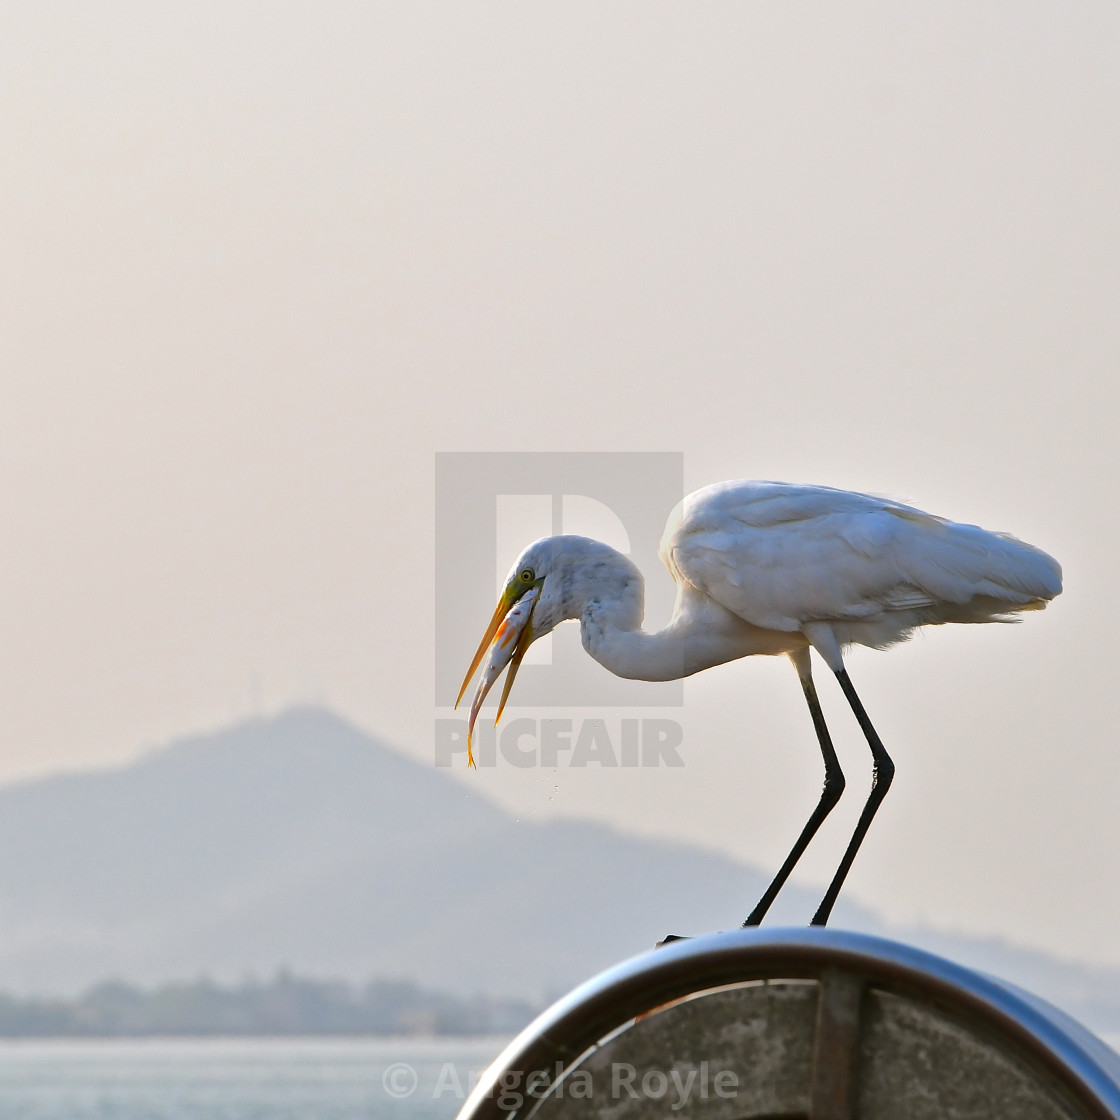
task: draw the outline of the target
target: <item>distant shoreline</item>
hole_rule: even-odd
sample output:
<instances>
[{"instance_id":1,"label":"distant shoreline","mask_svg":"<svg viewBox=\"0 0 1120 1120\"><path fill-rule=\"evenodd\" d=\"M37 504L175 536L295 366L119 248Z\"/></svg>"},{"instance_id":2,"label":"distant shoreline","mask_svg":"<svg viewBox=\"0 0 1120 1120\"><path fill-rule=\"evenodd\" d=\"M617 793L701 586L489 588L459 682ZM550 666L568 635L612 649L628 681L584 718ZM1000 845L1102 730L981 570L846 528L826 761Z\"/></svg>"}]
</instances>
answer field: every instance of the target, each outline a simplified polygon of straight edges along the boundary
<instances>
[{"instance_id":1,"label":"distant shoreline","mask_svg":"<svg viewBox=\"0 0 1120 1120\"><path fill-rule=\"evenodd\" d=\"M0 1035L0 1049L25 1047L37 1044L88 1044L92 1046L117 1043L150 1044L153 1049L163 1045L222 1043L253 1045L258 1044L263 1048L289 1043L293 1045L336 1045L369 1043L387 1051L393 1046L422 1047L429 1043L442 1054L445 1050L459 1046L479 1046L492 1043L497 1053L513 1036L509 1033L466 1035L389 1035L314 1033L297 1034L180 1034L55 1035ZM1120 1045L1120 1035L1112 1035L1110 1045Z\"/></svg>"},{"instance_id":2,"label":"distant shoreline","mask_svg":"<svg viewBox=\"0 0 1120 1120\"><path fill-rule=\"evenodd\" d=\"M360 986L341 981L299 978L284 970L267 982L247 981L237 986L222 986L205 979L171 983L147 990L121 981L103 982L75 999L0 996L0 1041L33 1039L262 1038L404 1039L414 1041L513 1035L540 1010L523 1001L482 996L464 997L428 990L409 980L375 980Z\"/></svg>"}]
</instances>

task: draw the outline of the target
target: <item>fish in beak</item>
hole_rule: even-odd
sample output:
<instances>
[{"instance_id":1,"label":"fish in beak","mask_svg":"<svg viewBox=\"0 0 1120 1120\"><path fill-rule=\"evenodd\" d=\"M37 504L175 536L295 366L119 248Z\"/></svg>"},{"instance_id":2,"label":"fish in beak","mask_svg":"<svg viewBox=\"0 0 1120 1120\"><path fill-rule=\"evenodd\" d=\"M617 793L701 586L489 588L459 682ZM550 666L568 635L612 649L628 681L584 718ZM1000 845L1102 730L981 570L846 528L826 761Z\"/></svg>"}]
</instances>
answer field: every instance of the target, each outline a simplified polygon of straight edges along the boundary
<instances>
[{"instance_id":1,"label":"fish in beak","mask_svg":"<svg viewBox=\"0 0 1120 1120\"><path fill-rule=\"evenodd\" d=\"M495 725L500 718L520 664L534 636L531 620L533 608L540 594L540 586L532 586L511 604L512 596L510 588L504 593L463 681L455 707L457 708L488 646L489 653L472 702L468 723L468 767L475 767L472 746L472 735L479 711L488 693L508 663L509 669L495 719Z\"/></svg>"}]
</instances>

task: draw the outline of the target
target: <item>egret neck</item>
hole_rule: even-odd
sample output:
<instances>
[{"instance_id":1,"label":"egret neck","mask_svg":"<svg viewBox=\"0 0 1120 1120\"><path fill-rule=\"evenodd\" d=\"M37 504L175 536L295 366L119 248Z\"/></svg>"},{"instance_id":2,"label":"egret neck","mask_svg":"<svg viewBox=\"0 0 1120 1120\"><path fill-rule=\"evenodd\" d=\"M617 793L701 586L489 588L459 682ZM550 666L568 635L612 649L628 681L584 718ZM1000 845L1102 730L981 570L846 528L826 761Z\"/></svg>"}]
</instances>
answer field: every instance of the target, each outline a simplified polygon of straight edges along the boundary
<instances>
[{"instance_id":1,"label":"egret neck","mask_svg":"<svg viewBox=\"0 0 1120 1120\"><path fill-rule=\"evenodd\" d=\"M611 581L616 587L624 582L628 593L618 597L604 596L600 584L582 604L574 600L568 603L569 616L580 620L582 645L595 660L619 677L651 681L667 681L689 676L710 667L750 655L792 653L808 646L807 639L800 633L767 630L751 625L687 584L680 588L672 618L665 628L652 632L642 629L644 590L642 576L627 558L616 552L621 578ZM600 556L596 564L600 578L610 559ZM587 583L577 577L571 581L569 595Z\"/></svg>"}]
</instances>

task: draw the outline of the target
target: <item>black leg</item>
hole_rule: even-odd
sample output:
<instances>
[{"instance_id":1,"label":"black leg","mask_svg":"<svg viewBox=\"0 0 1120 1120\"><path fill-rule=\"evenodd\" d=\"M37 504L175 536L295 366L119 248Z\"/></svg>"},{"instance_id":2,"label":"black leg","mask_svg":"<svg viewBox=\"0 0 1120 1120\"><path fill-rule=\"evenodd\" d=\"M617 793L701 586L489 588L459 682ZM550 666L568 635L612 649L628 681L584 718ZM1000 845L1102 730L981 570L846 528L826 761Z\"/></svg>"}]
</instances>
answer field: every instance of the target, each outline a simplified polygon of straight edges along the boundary
<instances>
[{"instance_id":1,"label":"black leg","mask_svg":"<svg viewBox=\"0 0 1120 1120\"><path fill-rule=\"evenodd\" d=\"M846 784L824 718L812 678L803 675L802 684L824 760L825 776L824 784L819 802L781 868L743 925L749 927L760 923L801 856L824 820L839 800Z\"/></svg>"},{"instance_id":2,"label":"black leg","mask_svg":"<svg viewBox=\"0 0 1120 1120\"><path fill-rule=\"evenodd\" d=\"M874 816L889 788L895 772L895 767L870 721L845 669L840 669L836 675L870 747L873 757L873 777L871 791L842 860L811 924L822 926L826 924L845 879Z\"/></svg>"}]
</instances>

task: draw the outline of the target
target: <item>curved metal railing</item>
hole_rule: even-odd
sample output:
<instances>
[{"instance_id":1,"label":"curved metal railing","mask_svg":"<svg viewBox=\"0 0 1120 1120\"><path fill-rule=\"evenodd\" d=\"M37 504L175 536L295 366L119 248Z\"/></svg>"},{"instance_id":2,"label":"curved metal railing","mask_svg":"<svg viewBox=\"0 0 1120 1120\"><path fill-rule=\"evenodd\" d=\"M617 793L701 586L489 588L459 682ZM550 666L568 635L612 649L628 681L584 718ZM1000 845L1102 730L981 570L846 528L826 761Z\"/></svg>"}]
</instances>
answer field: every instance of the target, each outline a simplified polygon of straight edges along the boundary
<instances>
[{"instance_id":1,"label":"curved metal railing","mask_svg":"<svg viewBox=\"0 0 1120 1120\"><path fill-rule=\"evenodd\" d=\"M1117 1120L1120 1116L1120 1057L1065 1014L1013 986L905 945L869 936L823 928L749 929L678 941L624 962L577 988L536 1019L500 1055L465 1103L458 1120L632 1120L663 1116L670 1120L699 1115L716 1120L900 1118L904 1120Z\"/></svg>"}]
</instances>

